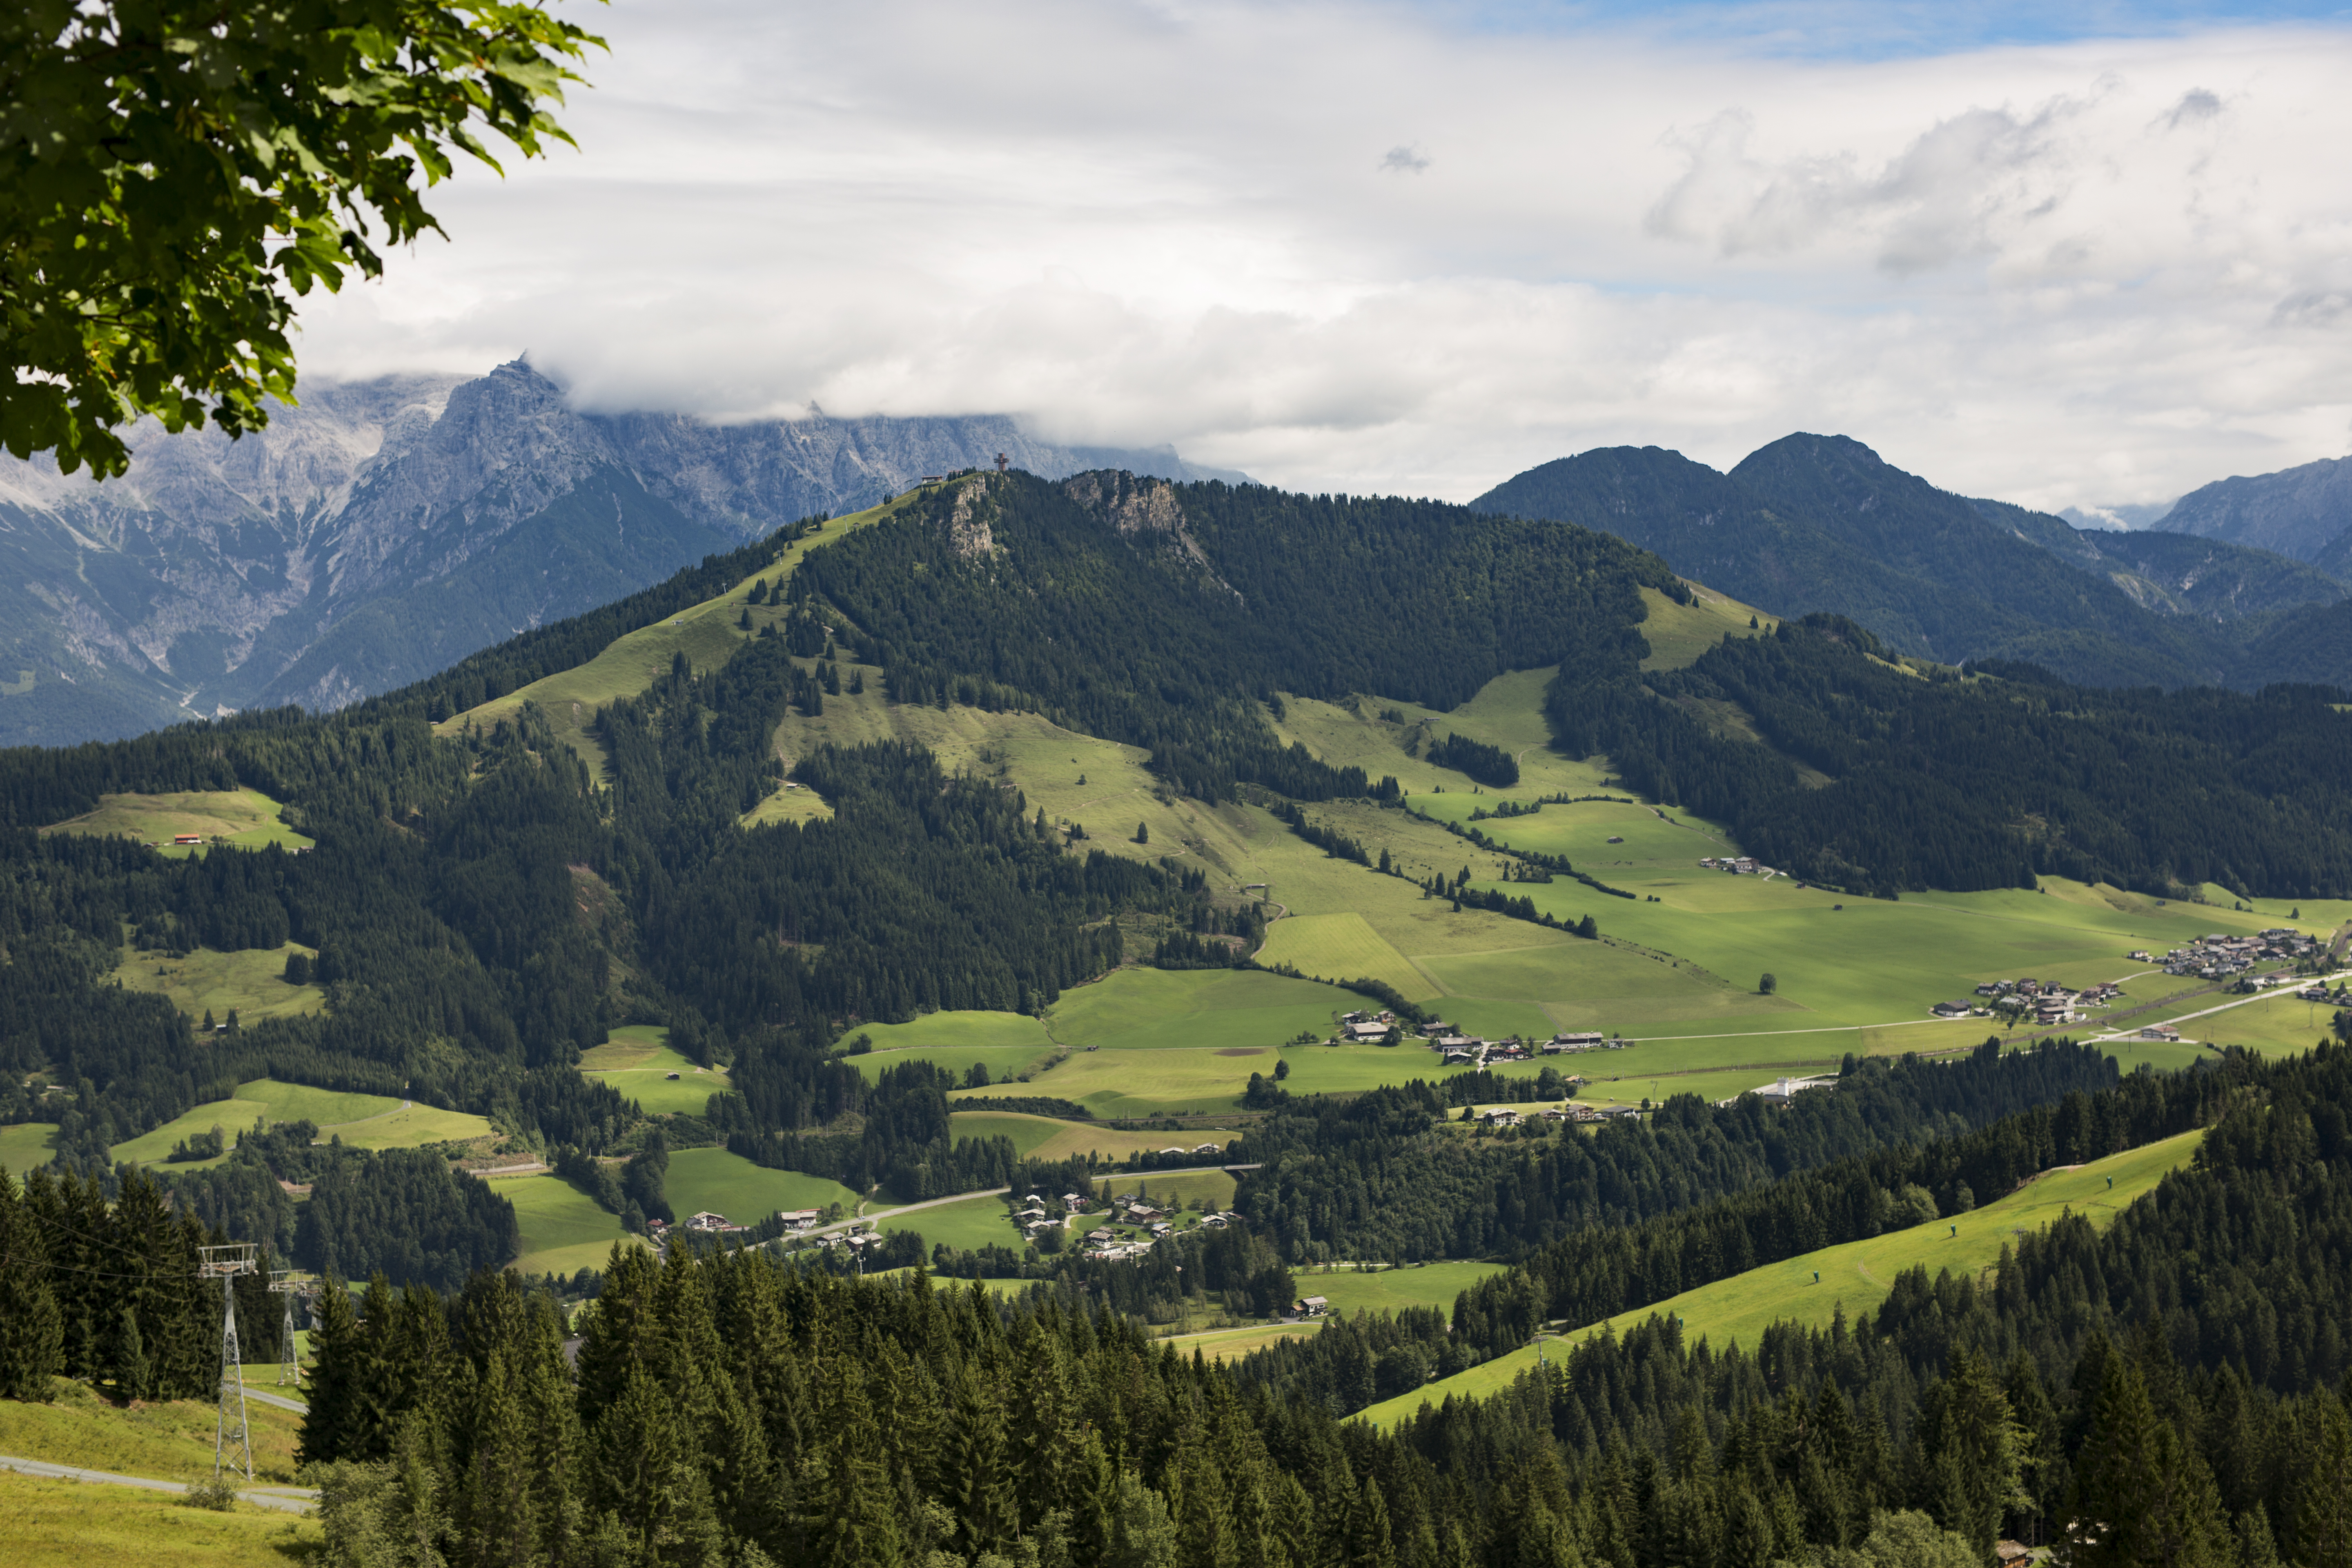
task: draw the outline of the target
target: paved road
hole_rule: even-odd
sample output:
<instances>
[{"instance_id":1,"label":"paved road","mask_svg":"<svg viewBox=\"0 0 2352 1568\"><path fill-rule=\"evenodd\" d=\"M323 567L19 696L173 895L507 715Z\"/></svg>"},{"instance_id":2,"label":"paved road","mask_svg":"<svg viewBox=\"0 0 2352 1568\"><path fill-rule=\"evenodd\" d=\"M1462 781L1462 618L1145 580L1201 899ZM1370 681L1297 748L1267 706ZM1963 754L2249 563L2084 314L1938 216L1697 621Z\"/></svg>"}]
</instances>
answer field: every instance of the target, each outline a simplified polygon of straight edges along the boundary
<instances>
[{"instance_id":1,"label":"paved road","mask_svg":"<svg viewBox=\"0 0 2352 1568\"><path fill-rule=\"evenodd\" d=\"M83 1482L118 1485L176 1494L184 1493L189 1488L183 1482L133 1477L6 1456L0 1456L0 1469L36 1477L69 1479ZM238 1497L257 1506L299 1514L310 1512L320 1495L314 1488L270 1487L240 1490Z\"/></svg>"},{"instance_id":2,"label":"paved road","mask_svg":"<svg viewBox=\"0 0 2352 1568\"><path fill-rule=\"evenodd\" d=\"M308 1414L308 1405L292 1398L250 1387L245 1390L245 1396L247 1401L260 1404L300 1414Z\"/></svg>"},{"instance_id":3,"label":"paved road","mask_svg":"<svg viewBox=\"0 0 2352 1568\"><path fill-rule=\"evenodd\" d=\"M863 1224L877 1222L904 1215L974 1198L1003 1195L1010 1191L1009 1186L960 1194L889 1209L874 1215L788 1234L806 1237L848 1230Z\"/></svg>"}]
</instances>

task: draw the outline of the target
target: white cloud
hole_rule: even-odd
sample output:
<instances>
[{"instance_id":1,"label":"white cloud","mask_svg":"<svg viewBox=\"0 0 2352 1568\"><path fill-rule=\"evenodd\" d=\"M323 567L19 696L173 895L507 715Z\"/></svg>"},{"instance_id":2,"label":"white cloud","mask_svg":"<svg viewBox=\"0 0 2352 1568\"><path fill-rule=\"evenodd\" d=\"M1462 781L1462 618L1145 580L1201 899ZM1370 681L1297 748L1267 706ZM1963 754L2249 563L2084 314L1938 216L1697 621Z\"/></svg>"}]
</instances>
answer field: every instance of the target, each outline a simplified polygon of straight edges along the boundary
<instances>
[{"instance_id":1,"label":"white cloud","mask_svg":"<svg viewBox=\"0 0 2352 1568\"><path fill-rule=\"evenodd\" d=\"M1013 411L1069 439L1160 442L1304 488L1469 496L1532 462L1616 441L1674 446L1718 465L1791 429L1842 430L1947 486L2056 506L2160 500L2211 478L2341 454L2352 422L2352 198L2325 150L2352 141L2352 36L2337 29L2252 30L1868 62L1766 58L1605 34L1461 33L1381 6L1013 0L982 12L929 0L814 9L735 0L623 0L593 19L614 43L566 116L583 147L497 180L467 173L433 197L453 237L395 258L387 281L305 304L305 363L314 374L483 366L527 348L583 403L751 416L820 404L834 413Z\"/></svg>"}]
</instances>

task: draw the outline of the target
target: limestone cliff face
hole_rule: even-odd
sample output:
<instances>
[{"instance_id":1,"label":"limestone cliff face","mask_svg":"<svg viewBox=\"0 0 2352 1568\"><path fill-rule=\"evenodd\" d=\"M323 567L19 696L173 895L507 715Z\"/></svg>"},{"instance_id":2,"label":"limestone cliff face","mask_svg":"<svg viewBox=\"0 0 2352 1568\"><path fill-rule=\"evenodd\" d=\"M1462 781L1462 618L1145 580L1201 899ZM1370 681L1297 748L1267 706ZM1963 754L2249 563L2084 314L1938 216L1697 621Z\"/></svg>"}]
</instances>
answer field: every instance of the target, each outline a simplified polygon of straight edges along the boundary
<instances>
[{"instance_id":1,"label":"limestone cliff face","mask_svg":"<svg viewBox=\"0 0 2352 1568\"><path fill-rule=\"evenodd\" d=\"M1118 471L1095 471L1076 476L1065 481L1064 489L1078 505L1108 521L1119 535L1141 551L1164 556L1171 564L1205 574L1237 598L1242 596L1216 573L1188 527L1175 488L1162 479Z\"/></svg>"},{"instance_id":2,"label":"limestone cliff face","mask_svg":"<svg viewBox=\"0 0 2352 1568\"><path fill-rule=\"evenodd\" d=\"M1169 448L1128 452L1063 447L1028 435L1009 416L837 419L825 416L723 426L673 414L580 414L546 378L519 361L481 377L403 376L310 388L261 431L233 443L212 429L171 436L152 426L134 433L131 471L102 486L45 463L0 459L0 745L125 735L187 717L285 700L328 708L415 679L485 645L630 592L695 560L803 516L860 510L928 475L992 466L996 455L1050 479L1107 464L1176 479L1246 477L1192 468ZM992 549L984 515L963 517L958 548L979 554Z\"/></svg>"}]
</instances>

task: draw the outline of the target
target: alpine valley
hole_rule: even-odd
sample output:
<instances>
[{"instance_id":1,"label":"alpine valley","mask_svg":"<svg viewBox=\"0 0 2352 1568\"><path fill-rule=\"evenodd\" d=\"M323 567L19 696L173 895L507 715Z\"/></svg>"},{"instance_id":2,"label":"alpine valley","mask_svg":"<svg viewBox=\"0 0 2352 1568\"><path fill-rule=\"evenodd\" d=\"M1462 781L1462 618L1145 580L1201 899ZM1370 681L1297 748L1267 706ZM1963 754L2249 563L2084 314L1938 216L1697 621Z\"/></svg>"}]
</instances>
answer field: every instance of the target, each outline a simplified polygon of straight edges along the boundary
<instances>
[{"instance_id":1,"label":"alpine valley","mask_svg":"<svg viewBox=\"0 0 2352 1568\"><path fill-rule=\"evenodd\" d=\"M2352 616L2320 484L2181 503L2179 531L2105 531L1938 490L1845 438L1793 435L1720 473L1655 447L1591 452L1520 474L1472 504L1286 492L1178 460L1039 445L1005 419L706 424L578 414L523 363L479 379L327 387L245 442L148 438L121 485L9 471L9 686L0 786L0 1453L95 1478L87 1486L0 1474L9 1526L47 1561L104 1540L152 1559L393 1564L884 1568L1948 1568L2017 1561L2266 1568L2352 1563ZM95 1477L196 1483L209 1516Z\"/></svg>"}]
</instances>

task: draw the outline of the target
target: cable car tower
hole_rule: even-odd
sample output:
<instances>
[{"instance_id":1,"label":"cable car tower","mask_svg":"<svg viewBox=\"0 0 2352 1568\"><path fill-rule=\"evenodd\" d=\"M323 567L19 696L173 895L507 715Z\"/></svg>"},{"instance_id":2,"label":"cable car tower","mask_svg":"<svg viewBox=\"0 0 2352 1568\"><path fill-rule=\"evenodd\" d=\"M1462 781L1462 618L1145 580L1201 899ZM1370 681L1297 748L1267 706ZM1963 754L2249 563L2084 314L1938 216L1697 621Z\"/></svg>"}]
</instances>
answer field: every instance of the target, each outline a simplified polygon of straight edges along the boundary
<instances>
[{"instance_id":1,"label":"cable car tower","mask_svg":"<svg viewBox=\"0 0 2352 1568\"><path fill-rule=\"evenodd\" d=\"M199 1278L221 1279L224 1303L221 1371L216 1433L215 1476L229 1468L240 1469L249 1484L252 1479L252 1464L235 1312L235 1281L238 1277L259 1273L257 1245L250 1242L200 1247ZM236 1436L231 1436L232 1407Z\"/></svg>"},{"instance_id":2,"label":"cable car tower","mask_svg":"<svg viewBox=\"0 0 2352 1568\"><path fill-rule=\"evenodd\" d=\"M296 1303L299 1298L308 1313L320 1284L313 1276L300 1270L280 1269L270 1272L268 1289L283 1298L284 1310L281 1330L280 1386L299 1385L299 1373L296 1350Z\"/></svg>"}]
</instances>

